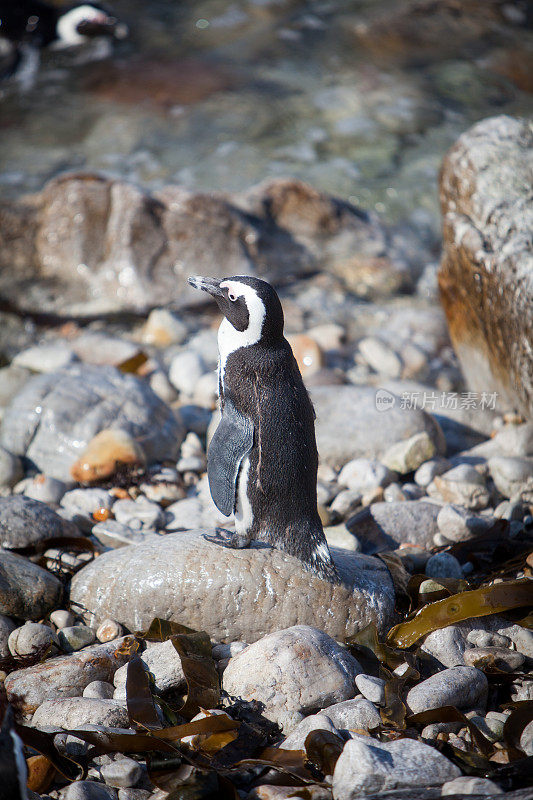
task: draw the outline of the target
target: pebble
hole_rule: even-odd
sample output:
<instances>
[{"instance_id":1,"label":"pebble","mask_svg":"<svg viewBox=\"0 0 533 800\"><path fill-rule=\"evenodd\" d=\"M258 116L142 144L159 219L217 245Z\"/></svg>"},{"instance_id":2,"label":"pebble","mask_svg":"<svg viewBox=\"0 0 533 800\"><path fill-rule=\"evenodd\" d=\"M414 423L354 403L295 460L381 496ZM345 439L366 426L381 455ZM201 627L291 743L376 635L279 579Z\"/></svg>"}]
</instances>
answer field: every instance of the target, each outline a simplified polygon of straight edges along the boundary
<instances>
[{"instance_id":1,"label":"pebble","mask_svg":"<svg viewBox=\"0 0 533 800\"><path fill-rule=\"evenodd\" d=\"M94 643L95 639L95 632L90 628L84 625L76 625L74 626L68 626L61 629L58 634L60 644L63 650L68 653L74 652Z\"/></svg>"},{"instance_id":2,"label":"pebble","mask_svg":"<svg viewBox=\"0 0 533 800\"><path fill-rule=\"evenodd\" d=\"M339 349L345 336L345 331L342 325L334 323L324 323L313 327L307 330L307 335L314 339L321 348L325 352Z\"/></svg>"},{"instance_id":3,"label":"pebble","mask_svg":"<svg viewBox=\"0 0 533 800\"><path fill-rule=\"evenodd\" d=\"M246 649L249 645L245 642L235 641L236 642L218 644L213 646L212 651L212 655L215 660L229 659Z\"/></svg>"},{"instance_id":4,"label":"pebble","mask_svg":"<svg viewBox=\"0 0 533 800\"><path fill-rule=\"evenodd\" d=\"M381 706L385 705L385 689L386 681L380 678L363 674L356 675L355 681L357 688L366 699L375 704Z\"/></svg>"},{"instance_id":5,"label":"pebble","mask_svg":"<svg viewBox=\"0 0 533 800\"><path fill-rule=\"evenodd\" d=\"M61 792L61 800L117 800L117 793L113 788L101 783L90 780L84 780L71 783L68 787Z\"/></svg>"},{"instance_id":6,"label":"pebble","mask_svg":"<svg viewBox=\"0 0 533 800\"><path fill-rule=\"evenodd\" d=\"M346 519L354 513L361 503L362 495L358 490L346 489L337 494L330 506L329 509L334 519Z\"/></svg>"},{"instance_id":7,"label":"pebble","mask_svg":"<svg viewBox=\"0 0 533 800\"><path fill-rule=\"evenodd\" d=\"M338 481L339 485L362 494L367 491L380 486L385 486L393 481L396 476L385 466L378 461L362 458L358 458L350 461L344 466L338 476Z\"/></svg>"},{"instance_id":8,"label":"pebble","mask_svg":"<svg viewBox=\"0 0 533 800\"><path fill-rule=\"evenodd\" d=\"M498 712L489 712L484 716L472 715L469 720L477 726L486 737L492 742L501 741L503 738L503 729L508 715Z\"/></svg>"},{"instance_id":9,"label":"pebble","mask_svg":"<svg viewBox=\"0 0 533 800\"><path fill-rule=\"evenodd\" d=\"M462 568L457 558L449 553L444 552L437 553L430 557L426 564L425 573L428 577L436 579L445 578L461 579L464 577Z\"/></svg>"},{"instance_id":10,"label":"pebble","mask_svg":"<svg viewBox=\"0 0 533 800\"><path fill-rule=\"evenodd\" d=\"M118 790L118 800L164 800L164 796L153 794L151 791L137 788L122 788Z\"/></svg>"},{"instance_id":11,"label":"pebble","mask_svg":"<svg viewBox=\"0 0 533 800\"><path fill-rule=\"evenodd\" d=\"M347 528L344 524L339 524L337 525L324 527L324 533L329 547L340 548L350 551L355 552L360 552L360 544L358 540Z\"/></svg>"},{"instance_id":12,"label":"pebble","mask_svg":"<svg viewBox=\"0 0 533 800\"><path fill-rule=\"evenodd\" d=\"M402 475L412 472L419 468L421 464L432 458L436 452L436 447L434 442L426 431L423 431L414 435L408 439L394 444L385 452L381 459L382 463L390 469Z\"/></svg>"},{"instance_id":13,"label":"pebble","mask_svg":"<svg viewBox=\"0 0 533 800\"><path fill-rule=\"evenodd\" d=\"M22 495L15 495L7 497L0 498L0 546L4 548L24 548L36 543L53 537L78 536L80 532L73 523L63 518L44 503L29 498Z\"/></svg>"},{"instance_id":14,"label":"pebble","mask_svg":"<svg viewBox=\"0 0 533 800\"><path fill-rule=\"evenodd\" d=\"M157 692L164 692L170 690L184 688L185 682L185 677L180 657L170 640L161 643L149 644L140 656L144 666L152 674ZM127 669L127 664L115 672L113 681L114 685L119 691L115 693L115 698L122 696L121 692L125 692Z\"/></svg>"},{"instance_id":15,"label":"pebble","mask_svg":"<svg viewBox=\"0 0 533 800\"><path fill-rule=\"evenodd\" d=\"M410 689L405 701L409 711L413 714L439 707L449 705L468 709L484 707L487 698L488 684L486 676L478 669L468 666L455 666L435 674Z\"/></svg>"},{"instance_id":16,"label":"pebble","mask_svg":"<svg viewBox=\"0 0 533 800\"><path fill-rule=\"evenodd\" d=\"M110 683L106 681L92 681L83 690L82 696L88 698L107 699L105 700L113 699L113 695L115 687Z\"/></svg>"},{"instance_id":17,"label":"pebble","mask_svg":"<svg viewBox=\"0 0 533 800\"><path fill-rule=\"evenodd\" d=\"M441 796L474 795L487 795L492 796L505 794L499 786L489 779L464 776L460 776L443 784L441 791Z\"/></svg>"},{"instance_id":18,"label":"pebble","mask_svg":"<svg viewBox=\"0 0 533 800\"><path fill-rule=\"evenodd\" d=\"M320 371L324 364L324 358L321 348L316 339L305 334L298 334L287 337L301 373L304 379Z\"/></svg>"},{"instance_id":19,"label":"pebble","mask_svg":"<svg viewBox=\"0 0 533 800\"><path fill-rule=\"evenodd\" d=\"M122 499L116 501L113 505L113 512L117 521L122 524L130 527L135 530L144 530L161 528L165 526L165 513L158 504L151 501L141 495L135 500Z\"/></svg>"},{"instance_id":20,"label":"pebble","mask_svg":"<svg viewBox=\"0 0 533 800\"><path fill-rule=\"evenodd\" d=\"M70 730L90 724L101 725L118 728L129 728L129 719L127 711L124 705L114 700L106 700L97 698L81 697L60 697L43 702L33 714L32 725L38 728L55 727Z\"/></svg>"},{"instance_id":21,"label":"pebble","mask_svg":"<svg viewBox=\"0 0 533 800\"><path fill-rule=\"evenodd\" d=\"M508 648L512 641L506 636L490 631L476 629L469 632L466 637L467 642L478 648L491 647Z\"/></svg>"},{"instance_id":22,"label":"pebble","mask_svg":"<svg viewBox=\"0 0 533 800\"><path fill-rule=\"evenodd\" d=\"M385 743L380 743L362 736L358 736L347 742L336 764L333 776L333 797L337 800L356 800L363 795L397 789L411 789L439 785L461 775L459 768L431 746L408 738Z\"/></svg>"},{"instance_id":23,"label":"pebble","mask_svg":"<svg viewBox=\"0 0 533 800\"><path fill-rule=\"evenodd\" d=\"M333 703L347 699L354 694L354 678L361 670L357 661L332 638L316 628L298 625L266 635L231 659L223 677L223 687L230 695L241 697L246 700L256 700L265 704L264 716L282 726L288 734L303 718L306 712L326 707Z\"/></svg>"},{"instance_id":24,"label":"pebble","mask_svg":"<svg viewBox=\"0 0 533 800\"><path fill-rule=\"evenodd\" d=\"M169 379L172 385L182 394L192 397L198 382L207 369L203 359L199 354L191 350L187 350L179 353L172 359L169 370Z\"/></svg>"},{"instance_id":25,"label":"pebble","mask_svg":"<svg viewBox=\"0 0 533 800\"><path fill-rule=\"evenodd\" d=\"M75 617L72 612L64 609L57 609L50 614L50 621L54 624L57 629L61 629L66 627L73 626L75 621Z\"/></svg>"},{"instance_id":26,"label":"pebble","mask_svg":"<svg viewBox=\"0 0 533 800\"><path fill-rule=\"evenodd\" d=\"M384 489L383 494L383 500L386 502L402 502L408 499L401 487L398 483L391 483Z\"/></svg>"},{"instance_id":27,"label":"pebble","mask_svg":"<svg viewBox=\"0 0 533 800\"><path fill-rule=\"evenodd\" d=\"M166 508L166 523L165 527L167 531L187 530L191 530L202 527L203 521L203 507L199 497L190 497L176 502Z\"/></svg>"},{"instance_id":28,"label":"pebble","mask_svg":"<svg viewBox=\"0 0 533 800\"><path fill-rule=\"evenodd\" d=\"M378 727L381 723L381 718L379 713L373 704L367 699L359 697L339 702L325 708L323 712L339 730L345 730L362 729L369 730Z\"/></svg>"},{"instance_id":29,"label":"pebble","mask_svg":"<svg viewBox=\"0 0 533 800\"><path fill-rule=\"evenodd\" d=\"M64 342L59 341L49 344L42 344L34 346L20 352L13 358L12 362L15 366L27 369L33 372L44 373L53 372L67 366L77 359L75 354L72 349Z\"/></svg>"},{"instance_id":30,"label":"pebble","mask_svg":"<svg viewBox=\"0 0 533 800\"><path fill-rule=\"evenodd\" d=\"M447 471L451 468L451 464L446 458L441 457L428 460L421 464L416 471L414 477L416 484L425 489L433 480L438 475L440 475Z\"/></svg>"},{"instance_id":31,"label":"pebble","mask_svg":"<svg viewBox=\"0 0 533 800\"><path fill-rule=\"evenodd\" d=\"M0 488L11 488L20 481L23 475L22 465L20 459L3 447L0 447Z\"/></svg>"},{"instance_id":32,"label":"pebble","mask_svg":"<svg viewBox=\"0 0 533 800\"><path fill-rule=\"evenodd\" d=\"M523 501L527 503L533 503L533 459L507 456L497 456L489 460L488 464L491 476L499 492L505 497L517 501Z\"/></svg>"},{"instance_id":33,"label":"pebble","mask_svg":"<svg viewBox=\"0 0 533 800\"><path fill-rule=\"evenodd\" d=\"M199 406L212 409L216 406L216 402L218 395L218 376L216 371L211 371L202 375L198 380L195 386L192 398L195 403Z\"/></svg>"},{"instance_id":34,"label":"pebble","mask_svg":"<svg viewBox=\"0 0 533 800\"><path fill-rule=\"evenodd\" d=\"M425 549L430 549L433 545L433 538L437 531L437 518L441 506L421 499L420 501L384 502L377 502L357 513L345 523L349 529L360 541L364 553L373 553L382 550L395 550L399 544L406 543L417 545Z\"/></svg>"},{"instance_id":35,"label":"pebble","mask_svg":"<svg viewBox=\"0 0 533 800\"><path fill-rule=\"evenodd\" d=\"M478 510L488 507L490 495L485 483L484 477L473 467L467 464L460 464L435 478L427 487L427 492L430 497L434 497L448 503L456 503L472 510Z\"/></svg>"},{"instance_id":36,"label":"pebble","mask_svg":"<svg viewBox=\"0 0 533 800\"><path fill-rule=\"evenodd\" d=\"M11 654L15 656L27 656L39 650L44 650L52 645L50 653L55 654L59 647L58 637L49 626L38 623L30 622L26 622L23 626L15 629L9 634L8 644Z\"/></svg>"},{"instance_id":37,"label":"pebble","mask_svg":"<svg viewBox=\"0 0 533 800\"><path fill-rule=\"evenodd\" d=\"M3 659L9 656L10 652L9 645L9 637L12 631L16 629L17 625L10 617L0 614L0 659Z\"/></svg>"},{"instance_id":38,"label":"pebble","mask_svg":"<svg viewBox=\"0 0 533 800\"><path fill-rule=\"evenodd\" d=\"M496 666L500 670L511 672L519 671L523 666L525 662L525 656L521 653L509 649L498 647L477 647L466 650L463 657L466 665L482 668L485 663Z\"/></svg>"},{"instance_id":39,"label":"pebble","mask_svg":"<svg viewBox=\"0 0 533 800\"><path fill-rule=\"evenodd\" d=\"M396 378L400 376L402 371L402 361L399 355L390 347L386 343L375 337L364 337L358 344L359 350L366 363L379 374L385 377L392 378Z\"/></svg>"},{"instance_id":40,"label":"pebble","mask_svg":"<svg viewBox=\"0 0 533 800\"><path fill-rule=\"evenodd\" d=\"M0 550L0 573L2 577L0 584L0 613L24 620L38 620L43 618L51 611L60 604L63 593L63 586L57 578L28 559L10 552Z\"/></svg>"},{"instance_id":41,"label":"pebble","mask_svg":"<svg viewBox=\"0 0 533 800\"><path fill-rule=\"evenodd\" d=\"M143 448L128 431L117 428L109 428L100 431L90 441L81 455L70 468L70 473L73 479L80 483L90 483L108 478L115 474L121 465L142 465L146 460Z\"/></svg>"},{"instance_id":42,"label":"pebble","mask_svg":"<svg viewBox=\"0 0 533 800\"><path fill-rule=\"evenodd\" d=\"M295 726L289 735L280 743L280 747L284 750L305 750L305 741L308 734L313 731L318 730L325 730L339 736L340 732L331 721L325 712L321 712L306 717Z\"/></svg>"},{"instance_id":43,"label":"pebble","mask_svg":"<svg viewBox=\"0 0 533 800\"><path fill-rule=\"evenodd\" d=\"M446 504L442 506L437 518L437 524L439 531L448 541L455 542L466 541L482 534L488 530L494 523L494 518L490 516L486 516L478 515L459 505L450 504Z\"/></svg>"},{"instance_id":44,"label":"pebble","mask_svg":"<svg viewBox=\"0 0 533 800\"><path fill-rule=\"evenodd\" d=\"M14 488L14 492L22 494L30 498L44 503L50 505L57 506L68 489L67 483L40 473L32 477L26 478L19 482Z\"/></svg>"},{"instance_id":45,"label":"pebble","mask_svg":"<svg viewBox=\"0 0 533 800\"><path fill-rule=\"evenodd\" d=\"M75 653L48 659L42 663L12 672L7 677L4 684L9 702L16 699L17 707L25 713L33 713L45 700L54 700L58 697L79 697L88 684L96 680L111 681L115 672L128 658L116 652L122 640L107 644L89 647Z\"/></svg>"},{"instance_id":46,"label":"pebble","mask_svg":"<svg viewBox=\"0 0 533 800\"><path fill-rule=\"evenodd\" d=\"M143 328L141 336L143 343L157 346L158 347L167 347L173 344L182 344L185 340L187 336L187 327L177 316L167 309L163 308L158 308L151 311Z\"/></svg>"},{"instance_id":47,"label":"pebble","mask_svg":"<svg viewBox=\"0 0 533 800\"><path fill-rule=\"evenodd\" d=\"M139 781L143 774L142 766L136 761L130 758L123 757L116 760L109 764L103 765L101 769L101 775L107 785L119 788L123 787L126 788L134 787Z\"/></svg>"},{"instance_id":48,"label":"pebble","mask_svg":"<svg viewBox=\"0 0 533 800\"><path fill-rule=\"evenodd\" d=\"M112 518L98 523L92 528L91 533L100 543L106 547L113 548L120 548L134 544L141 544L148 540L154 536L161 536L156 530L144 530L146 531L135 530L127 525L118 522Z\"/></svg>"},{"instance_id":49,"label":"pebble","mask_svg":"<svg viewBox=\"0 0 533 800\"><path fill-rule=\"evenodd\" d=\"M67 511L71 519L75 520L77 524L85 530L90 531L95 522L94 514L101 509L111 510L114 500L113 496L106 490L98 488L78 488L65 493L61 500L61 507Z\"/></svg>"},{"instance_id":50,"label":"pebble","mask_svg":"<svg viewBox=\"0 0 533 800\"><path fill-rule=\"evenodd\" d=\"M112 619L105 619L99 626L96 631L96 637L98 641L103 643L111 641L123 635L123 628L119 623Z\"/></svg>"}]
</instances>

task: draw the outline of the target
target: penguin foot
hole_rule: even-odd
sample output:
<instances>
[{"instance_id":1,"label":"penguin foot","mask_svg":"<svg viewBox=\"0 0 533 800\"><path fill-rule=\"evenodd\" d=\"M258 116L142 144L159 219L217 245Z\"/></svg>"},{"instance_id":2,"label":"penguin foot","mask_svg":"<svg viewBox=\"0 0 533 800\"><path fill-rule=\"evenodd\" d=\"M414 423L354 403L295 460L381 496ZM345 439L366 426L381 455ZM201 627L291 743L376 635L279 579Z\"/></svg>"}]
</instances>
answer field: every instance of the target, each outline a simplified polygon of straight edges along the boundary
<instances>
[{"instance_id":1,"label":"penguin foot","mask_svg":"<svg viewBox=\"0 0 533 800\"><path fill-rule=\"evenodd\" d=\"M215 536L204 534L204 539L224 547L232 549L242 549L248 547L250 540L248 537L234 533L222 528L217 528Z\"/></svg>"}]
</instances>

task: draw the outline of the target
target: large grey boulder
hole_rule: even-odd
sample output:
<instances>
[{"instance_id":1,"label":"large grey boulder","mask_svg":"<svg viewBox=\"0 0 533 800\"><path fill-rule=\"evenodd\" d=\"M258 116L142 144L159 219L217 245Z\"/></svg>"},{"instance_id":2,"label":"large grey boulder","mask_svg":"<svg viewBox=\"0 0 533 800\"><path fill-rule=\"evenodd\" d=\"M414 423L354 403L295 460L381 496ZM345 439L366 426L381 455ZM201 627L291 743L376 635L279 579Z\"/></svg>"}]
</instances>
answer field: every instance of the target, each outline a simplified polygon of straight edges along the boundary
<instances>
[{"instance_id":1,"label":"large grey boulder","mask_svg":"<svg viewBox=\"0 0 533 800\"><path fill-rule=\"evenodd\" d=\"M446 446L442 431L433 417L420 409L400 408L400 398L390 392L361 386L336 386L333 391L331 385L312 388L311 397L315 409L317 446L321 459L335 467L341 467L349 461L356 458L380 459L393 444L407 440L419 433L427 432L438 454L444 454Z\"/></svg>"},{"instance_id":2,"label":"large grey boulder","mask_svg":"<svg viewBox=\"0 0 533 800\"><path fill-rule=\"evenodd\" d=\"M396 549L400 544L406 543L415 544L423 548L430 549L433 545L433 537L438 532L437 519L441 505L423 500L378 502L364 508L349 519L346 524L348 530L356 536L364 553L372 554L384 550Z\"/></svg>"},{"instance_id":3,"label":"large grey boulder","mask_svg":"<svg viewBox=\"0 0 533 800\"><path fill-rule=\"evenodd\" d=\"M79 531L75 524L63 518L45 504L22 495L14 495L0 499L0 547L7 549L13 549L24 548L30 545L49 538L79 536Z\"/></svg>"},{"instance_id":4,"label":"large grey boulder","mask_svg":"<svg viewBox=\"0 0 533 800\"><path fill-rule=\"evenodd\" d=\"M27 457L45 474L66 482L72 482L70 469L96 434L107 428L121 429L133 437L141 446L148 462L176 457L185 432L169 407L154 393L147 383L130 374L124 374L115 368L77 364L58 372L39 375L30 380L15 397L5 413L0 429L0 442L13 453Z\"/></svg>"},{"instance_id":5,"label":"large grey boulder","mask_svg":"<svg viewBox=\"0 0 533 800\"><path fill-rule=\"evenodd\" d=\"M228 549L206 540L201 529L146 539L145 543L107 552L75 574L71 586L71 604L87 611L86 618L93 627L109 616L131 630L144 630L156 616L182 623L197 630L206 630L214 640L253 642L270 632L296 625L314 625L339 640L374 621L381 631L390 623L394 606L394 591L388 570L379 560L332 548L332 554L343 579L343 584L333 584L306 570L298 559L254 541L251 548L238 550Z\"/></svg>"},{"instance_id":6,"label":"large grey boulder","mask_svg":"<svg viewBox=\"0 0 533 800\"><path fill-rule=\"evenodd\" d=\"M249 701L256 700L264 705L263 715L282 726L285 733L289 732L310 712L353 697L356 691L355 678L362 670L356 659L333 639L322 631L306 625L298 625L271 633L257 641L231 659L223 675L223 687L229 694Z\"/></svg>"},{"instance_id":7,"label":"large grey boulder","mask_svg":"<svg viewBox=\"0 0 533 800\"><path fill-rule=\"evenodd\" d=\"M275 179L238 195L191 192L179 186L167 186L152 195L131 184L92 174L69 174L51 180L38 195L18 203L0 204L0 294L20 309L84 315L126 310L143 311L170 303L178 307L205 303L208 298L187 286L187 275L198 273L219 276L253 273L274 281L329 268L350 278L356 268L372 272L373 266L386 262L394 291L406 281L405 267L400 257L393 257L383 229L375 217L293 179Z\"/></svg>"},{"instance_id":8,"label":"large grey boulder","mask_svg":"<svg viewBox=\"0 0 533 800\"><path fill-rule=\"evenodd\" d=\"M0 550L0 613L25 620L39 620L59 605L63 591L62 583L52 574L26 558L4 550Z\"/></svg>"},{"instance_id":9,"label":"large grey boulder","mask_svg":"<svg viewBox=\"0 0 533 800\"><path fill-rule=\"evenodd\" d=\"M533 261L532 250L533 206L531 202L531 186L533 182L533 129L530 122L506 116L500 116L480 121L461 136L445 157L441 171L440 196L444 223L444 252L439 275L439 286L453 344L470 388L480 393L498 393L498 406L516 408L529 417L533 412L533 313Z\"/></svg>"}]
</instances>

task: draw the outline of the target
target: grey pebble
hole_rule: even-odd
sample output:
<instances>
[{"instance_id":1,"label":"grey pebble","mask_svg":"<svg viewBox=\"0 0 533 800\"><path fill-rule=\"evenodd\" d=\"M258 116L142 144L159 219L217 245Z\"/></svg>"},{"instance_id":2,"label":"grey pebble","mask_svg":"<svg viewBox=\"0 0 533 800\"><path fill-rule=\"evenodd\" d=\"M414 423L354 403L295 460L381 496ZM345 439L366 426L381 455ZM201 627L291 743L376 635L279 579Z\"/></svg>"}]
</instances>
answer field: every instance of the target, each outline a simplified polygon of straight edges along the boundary
<instances>
[{"instance_id":1,"label":"grey pebble","mask_svg":"<svg viewBox=\"0 0 533 800\"><path fill-rule=\"evenodd\" d=\"M415 483L421 487L426 488L431 483L435 476L442 474L451 468L451 464L446 458L438 457L426 461L419 466L415 473L414 477Z\"/></svg>"},{"instance_id":2,"label":"grey pebble","mask_svg":"<svg viewBox=\"0 0 533 800\"><path fill-rule=\"evenodd\" d=\"M113 699L114 687L111 683L104 681L93 681L84 688L82 696L88 698L107 699Z\"/></svg>"},{"instance_id":3,"label":"grey pebble","mask_svg":"<svg viewBox=\"0 0 533 800\"><path fill-rule=\"evenodd\" d=\"M74 625L75 619L74 614L70 611L63 609L57 609L50 614L50 621L59 629Z\"/></svg>"},{"instance_id":4,"label":"grey pebble","mask_svg":"<svg viewBox=\"0 0 533 800\"><path fill-rule=\"evenodd\" d=\"M330 511L335 518L344 520L354 513L361 503L362 495L358 490L346 489L338 493L329 508Z\"/></svg>"},{"instance_id":5,"label":"grey pebble","mask_svg":"<svg viewBox=\"0 0 533 800\"><path fill-rule=\"evenodd\" d=\"M340 472L337 479L340 486L363 493L380 486L385 486L392 482L395 478L395 474L384 465L378 461L364 458L357 458L346 463Z\"/></svg>"},{"instance_id":6,"label":"grey pebble","mask_svg":"<svg viewBox=\"0 0 533 800\"><path fill-rule=\"evenodd\" d=\"M426 564L425 573L428 577L436 579L443 578L449 578L460 579L464 577L462 568L456 557L449 553L444 552L442 553L437 553L430 557Z\"/></svg>"},{"instance_id":7,"label":"grey pebble","mask_svg":"<svg viewBox=\"0 0 533 800\"><path fill-rule=\"evenodd\" d=\"M17 656L25 656L30 655L38 650L47 648L51 645L51 655L56 654L59 647L58 637L49 626L33 622L26 622L23 626L13 630L9 636L8 643L9 649L12 655Z\"/></svg>"},{"instance_id":8,"label":"grey pebble","mask_svg":"<svg viewBox=\"0 0 533 800\"><path fill-rule=\"evenodd\" d=\"M105 619L98 627L96 631L96 639L102 643L111 641L123 635L123 628L119 623L112 619Z\"/></svg>"},{"instance_id":9,"label":"grey pebble","mask_svg":"<svg viewBox=\"0 0 533 800\"><path fill-rule=\"evenodd\" d=\"M10 652L8 643L11 632L16 629L17 625L10 617L0 614L0 659L3 659L9 656Z\"/></svg>"},{"instance_id":10,"label":"grey pebble","mask_svg":"<svg viewBox=\"0 0 533 800\"><path fill-rule=\"evenodd\" d=\"M439 512L437 519L437 523L439 530L449 541L454 542L466 541L480 535L488 530L494 523L493 517L478 515L461 506L452 504L445 504Z\"/></svg>"},{"instance_id":11,"label":"grey pebble","mask_svg":"<svg viewBox=\"0 0 533 800\"><path fill-rule=\"evenodd\" d=\"M79 536L79 531L73 523L65 520L58 514L44 503L22 495L14 495L0 499L0 546L4 548L23 548L52 537Z\"/></svg>"},{"instance_id":12,"label":"grey pebble","mask_svg":"<svg viewBox=\"0 0 533 800\"><path fill-rule=\"evenodd\" d=\"M185 676L180 657L170 640L159 643L149 644L140 656L144 665L152 675L154 679L156 690L162 692L172 689L177 689L185 685ZM115 692L115 698L125 697L125 690L127 671L127 664L115 671L114 680L114 685L118 691Z\"/></svg>"},{"instance_id":13,"label":"grey pebble","mask_svg":"<svg viewBox=\"0 0 533 800\"><path fill-rule=\"evenodd\" d=\"M65 652L70 653L81 649L95 642L95 632L90 628L84 625L66 626L58 631L58 636L60 645Z\"/></svg>"},{"instance_id":14,"label":"grey pebble","mask_svg":"<svg viewBox=\"0 0 533 800\"><path fill-rule=\"evenodd\" d=\"M522 653L502 647L476 647L471 649L465 650L463 658L466 665L475 666L482 662L487 661L494 664L498 669L509 672L519 671L525 663L525 657Z\"/></svg>"},{"instance_id":15,"label":"grey pebble","mask_svg":"<svg viewBox=\"0 0 533 800\"><path fill-rule=\"evenodd\" d=\"M93 513L101 508L111 509L115 498L106 490L97 488L78 488L65 493L61 500L61 507L65 509L70 515L70 519L74 519L79 523L89 523L89 530L94 524Z\"/></svg>"},{"instance_id":16,"label":"grey pebble","mask_svg":"<svg viewBox=\"0 0 533 800\"><path fill-rule=\"evenodd\" d=\"M129 719L127 710L123 704L113 700L84 697L72 697L47 700L38 707L33 716L32 725L38 728L55 727L70 730L89 724L102 725L118 728L129 728Z\"/></svg>"},{"instance_id":17,"label":"grey pebble","mask_svg":"<svg viewBox=\"0 0 533 800\"><path fill-rule=\"evenodd\" d=\"M478 629L474 629L467 634L466 639L467 642L475 647L483 648L484 647L509 647L511 641L508 637L492 631Z\"/></svg>"},{"instance_id":18,"label":"grey pebble","mask_svg":"<svg viewBox=\"0 0 533 800\"><path fill-rule=\"evenodd\" d=\"M59 580L49 572L43 569L26 558L4 550L0 550L0 574L3 578L0 582L0 614L11 616L24 620L35 620L42 619L49 612L60 604L63 593L63 587Z\"/></svg>"},{"instance_id":19,"label":"grey pebble","mask_svg":"<svg viewBox=\"0 0 533 800\"><path fill-rule=\"evenodd\" d=\"M0 447L0 487L4 487L9 489L15 486L21 479L23 475L22 465L20 459L3 447Z\"/></svg>"},{"instance_id":20,"label":"grey pebble","mask_svg":"<svg viewBox=\"0 0 533 800\"><path fill-rule=\"evenodd\" d=\"M57 506L66 492L68 488L67 484L55 478L50 477L41 473L32 477L26 478L18 483L14 488L14 492L22 494L32 499L51 505Z\"/></svg>"},{"instance_id":21,"label":"grey pebble","mask_svg":"<svg viewBox=\"0 0 533 800\"><path fill-rule=\"evenodd\" d=\"M143 531L139 530L135 530L129 526L112 519L109 519L98 523L92 528L91 533L102 545L114 549L120 548L134 544L141 544L146 541L149 537L161 535L157 531L148 529Z\"/></svg>"},{"instance_id":22,"label":"grey pebble","mask_svg":"<svg viewBox=\"0 0 533 800\"><path fill-rule=\"evenodd\" d=\"M161 507L157 504L149 500L141 494L136 500L122 499L116 501L113 506L113 512L117 521L118 522L128 526L135 530L155 529L164 527L165 523L165 515Z\"/></svg>"},{"instance_id":23,"label":"grey pebble","mask_svg":"<svg viewBox=\"0 0 533 800\"><path fill-rule=\"evenodd\" d=\"M507 456L499 456L490 459L488 463L490 473L499 492L505 497L515 500L522 500L528 503L533 502L533 459Z\"/></svg>"},{"instance_id":24,"label":"grey pebble","mask_svg":"<svg viewBox=\"0 0 533 800\"><path fill-rule=\"evenodd\" d=\"M488 687L487 679L483 672L473 667L467 666L456 666L444 670L433 675L410 689L405 701L409 711L413 714L447 705L453 705L462 709L469 709L484 707L486 703Z\"/></svg>"},{"instance_id":25,"label":"grey pebble","mask_svg":"<svg viewBox=\"0 0 533 800\"><path fill-rule=\"evenodd\" d=\"M142 776L143 770L140 764L136 761L130 758L123 757L112 762L112 763L102 766L101 771L101 775L107 785L119 788L129 788L133 787L138 783Z\"/></svg>"},{"instance_id":26,"label":"grey pebble","mask_svg":"<svg viewBox=\"0 0 533 800\"><path fill-rule=\"evenodd\" d=\"M201 356L197 353L191 350L184 350L176 355L172 360L169 371L169 379L172 385L181 393L190 397L194 394L197 383L207 370L206 364Z\"/></svg>"},{"instance_id":27,"label":"grey pebble","mask_svg":"<svg viewBox=\"0 0 533 800\"><path fill-rule=\"evenodd\" d=\"M417 433L405 440L393 444L384 454L381 459L384 464L390 469L402 475L415 471L425 462L433 458L436 454L436 446L433 440L425 430Z\"/></svg>"},{"instance_id":28,"label":"grey pebble","mask_svg":"<svg viewBox=\"0 0 533 800\"><path fill-rule=\"evenodd\" d=\"M329 706L324 709L323 713L327 715L336 728L350 730L350 729L361 728L368 730L375 728L381 723L381 718L379 713L371 701L360 697L358 698L346 700Z\"/></svg>"},{"instance_id":29,"label":"grey pebble","mask_svg":"<svg viewBox=\"0 0 533 800\"><path fill-rule=\"evenodd\" d=\"M61 800L117 800L117 794L115 789L104 784L89 780L85 780L72 783L64 790L61 793Z\"/></svg>"},{"instance_id":30,"label":"grey pebble","mask_svg":"<svg viewBox=\"0 0 533 800\"><path fill-rule=\"evenodd\" d=\"M381 678L363 674L358 674L355 679L355 683L364 698L377 705L382 706L385 704L385 690L386 682Z\"/></svg>"},{"instance_id":31,"label":"grey pebble","mask_svg":"<svg viewBox=\"0 0 533 800\"><path fill-rule=\"evenodd\" d=\"M489 779L464 776L460 776L443 784L441 791L441 796L472 795L487 795L492 796L505 794L499 786Z\"/></svg>"},{"instance_id":32,"label":"grey pebble","mask_svg":"<svg viewBox=\"0 0 533 800\"><path fill-rule=\"evenodd\" d=\"M322 712L309 716L300 721L286 738L278 745L285 750L304 750L306 738L310 732L317 730L324 730L339 736L341 735L339 730L334 726L326 712Z\"/></svg>"}]
</instances>

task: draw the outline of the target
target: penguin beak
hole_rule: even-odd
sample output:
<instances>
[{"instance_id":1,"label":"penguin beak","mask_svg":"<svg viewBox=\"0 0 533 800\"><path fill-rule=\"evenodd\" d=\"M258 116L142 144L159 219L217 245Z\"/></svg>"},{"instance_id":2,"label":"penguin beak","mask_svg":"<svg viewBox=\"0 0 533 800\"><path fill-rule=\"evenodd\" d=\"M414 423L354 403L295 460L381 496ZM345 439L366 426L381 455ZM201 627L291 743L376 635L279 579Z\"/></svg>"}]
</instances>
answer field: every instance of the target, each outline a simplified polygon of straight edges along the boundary
<instances>
[{"instance_id":1,"label":"penguin beak","mask_svg":"<svg viewBox=\"0 0 533 800\"><path fill-rule=\"evenodd\" d=\"M188 282L192 287L206 292L210 294L214 297L224 297L223 292L220 288L220 284L223 279L198 276L192 276L188 278Z\"/></svg>"},{"instance_id":2,"label":"penguin beak","mask_svg":"<svg viewBox=\"0 0 533 800\"><path fill-rule=\"evenodd\" d=\"M117 39L122 39L127 37L129 32L127 26L121 23L114 17L103 13L91 19L84 20L77 25L77 32L81 35L88 37L107 36L113 37Z\"/></svg>"}]
</instances>

